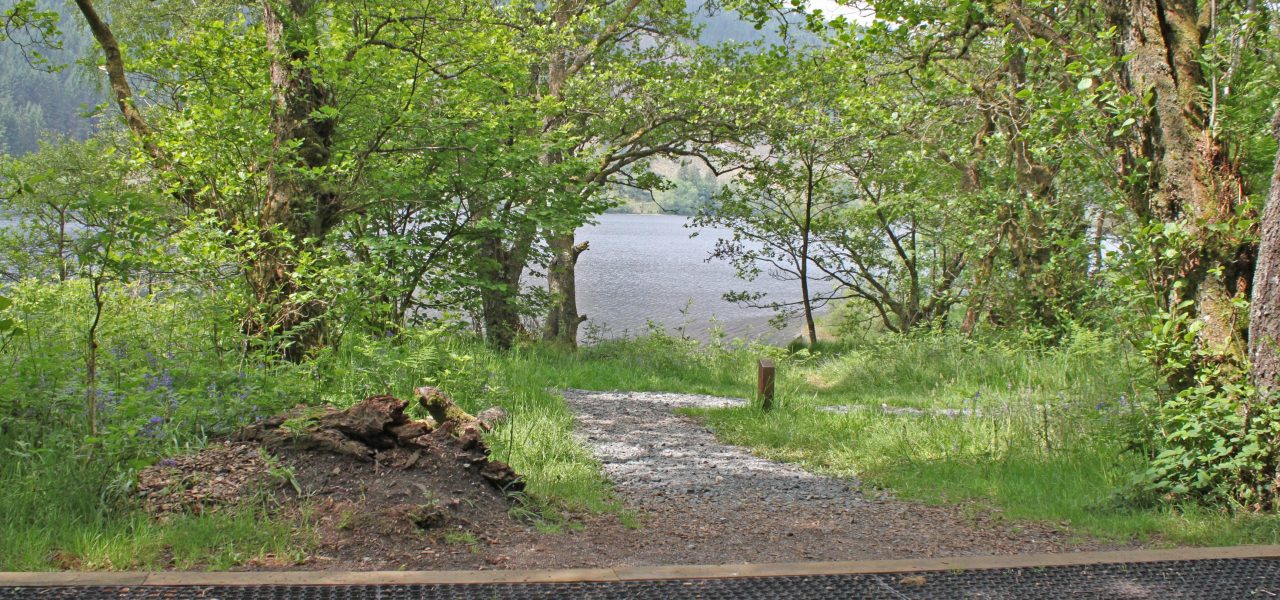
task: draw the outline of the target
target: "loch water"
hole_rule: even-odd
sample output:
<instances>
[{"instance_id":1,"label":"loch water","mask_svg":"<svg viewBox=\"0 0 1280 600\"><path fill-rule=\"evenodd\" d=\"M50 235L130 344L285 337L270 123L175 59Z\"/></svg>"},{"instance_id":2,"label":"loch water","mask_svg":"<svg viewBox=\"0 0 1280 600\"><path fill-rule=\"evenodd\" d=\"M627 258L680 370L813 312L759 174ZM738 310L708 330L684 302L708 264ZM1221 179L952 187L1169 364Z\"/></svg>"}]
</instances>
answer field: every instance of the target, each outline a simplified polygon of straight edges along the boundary
<instances>
[{"instance_id":1,"label":"loch water","mask_svg":"<svg viewBox=\"0 0 1280 600\"><path fill-rule=\"evenodd\" d=\"M577 280L579 312L588 316L580 335L588 343L595 339L642 335L655 325L675 335L684 335L705 341L712 336L713 327L722 330L726 338L761 338L772 343L786 343L798 335L801 322L797 317L780 331L769 324L773 311L740 306L722 299L727 291L765 292L768 299L799 300L799 281L780 281L765 273L752 282L738 278L733 267L723 260L709 259L718 239L731 237L729 230L691 227L689 218L671 215L604 214L594 223L578 230L577 241L591 244L578 261Z\"/></svg>"}]
</instances>

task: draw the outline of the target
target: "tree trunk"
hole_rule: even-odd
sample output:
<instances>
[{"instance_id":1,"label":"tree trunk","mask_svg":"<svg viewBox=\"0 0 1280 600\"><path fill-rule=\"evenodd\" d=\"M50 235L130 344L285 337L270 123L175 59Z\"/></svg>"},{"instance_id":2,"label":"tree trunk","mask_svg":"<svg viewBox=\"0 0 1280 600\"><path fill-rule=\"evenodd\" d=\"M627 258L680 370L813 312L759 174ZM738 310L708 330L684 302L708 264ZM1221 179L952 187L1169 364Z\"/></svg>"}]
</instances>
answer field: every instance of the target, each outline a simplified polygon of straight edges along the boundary
<instances>
[{"instance_id":1,"label":"tree trunk","mask_svg":"<svg viewBox=\"0 0 1280 600\"><path fill-rule=\"evenodd\" d=\"M481 258L480 277L485 283L480 290L483 326L486 342L498 349L510 349L522 329L518 302L521 278L533 237L531 233L525 232L516 236L510 247L504 245L501 234L490 233L481 242L478 250Z\"/></svg>"},{"instance_id":2,"label":"tree trunk","mask_svg":"<svg viewBox=\"0 0 1280 600\"><path fill-rule=\"evenodd\" d=\"M571 349L577 347L577 334L580 324L586 320L586 316L578 314L576 299L576 263L581 253L588 249L588 243L576 244L573 232L566 235L549 235L547 239L553 258L547 274L547 284L552 303L549 310L543 334L543 340Z\"/></svg>"},{"instance_id":3,"label":"tree trunk","mask_svg":"<svg viewBox=\"0 0 1280 600\"><path fill-rule=\"evenodd\" d=\"M576 299L576 264L578 257L587 246L576 247L575 232L571 230L566 232L547 232L546 240L553 257L547 275L547 287L551 304L548 311L543 334L543 340L571 349L576 348L578 328L586 317L578 314ZM564 86L568 80L568 49L558 48L552 52L546 65L546 96L556 101L562 100ZM552 21L557 32L570 27L576 8L572 2L555 2L552 11ZM552 114L544 118L543 131L554 131L561 123L562 115ZM541 163L548 166L563 163L564 155L556 150L542 157Z\"/></svg>"},{"instance_id":4,"label":"tree trunk","mask_svg":"<svg viewBox=\"0 0 1280 600\"><path fill-rule=\"evenodd\" d=\"M1261 221L1261 235L1257 264L1253 279L1254 288L1249 321L1249 349L1255 385L1264 396L1275 392L1280 375L1280 150L1278 150L1268 199ZM1273 136L1280 142L1280 108L1271 123Z\"/></svg>"},{"instance_id":5,"label":"tree trunk","mask_svg":"<svg viewBox=\"0 0 1280 600\"><path fill-rule=\"evenodd\" d=\"M961 334L968 336L973 333L987 304L987 289L994 266L995 254L999 245L999 235L990 248L978 262L978 266L973 272L971 287L968 292L965 312L960 328ZM974 138L972 157L965 163L956 165L961 172L961 191L967 195L976 194L983 186L983 179L980 167L982 159L985 155L987 137L995 126L991 112L983 111L981 125Z\"/></svg>"},{"instance_id":6,"label":"tree trunk","mask_svg":"<svg viewBox=\"0 0 1280 600\"><path fill-rule=\"evenodd\" d=\"M1245 201L1242 178L1209 125L1201 91L1206 83L1198 62L1204 36L1196 1L1139 0L1128 2L1112 1L1107 4L1109 18L1121 33L1120 52L1131 56L1122 73L1131 94L1149 98L1146 118L1139 123L1139 138L1128 147L1130 173L1145 173L1143 181L1130 190L1130 203L1140 218L1179 225L1190 241L1181 249L1181 260L1159 283L1168 291L1167 306L1175 307L1184 300L1193 300L1193 317L1203 325L1198 334L1198 345L1218 362L1239 365L1244 355L1245 324L1232 303L1233 299L1248 296L1255 249L1234 224ZM1186 287L1174 288L1174 280L1184 281ZM1158 257L1168 248L1151 248ZM1189 383L1184 377L1174 384Z\"/></svg>"},{"instance_id":7,"label":"tree trunk","mask_svg":"<svg viewBox=\"0 0 1280 600\"><path fill-rule=\"evenodd\" d=\"M808 280L808 269L810 257L810 251L814 190L814 175L812 162L806 162L806 174L805 209L801 231L802 239L799 260L799 273L802 296L802 304L807 333L810 347L817 346L817 335Z\"/></svg>"},{"instance_id":8,"label":"tree trunk","mask_svg":"<svg viewBox=\"0 0 1280 600\"><path fill-rule=\"evenodd\" d=\"M155 141L151 129L138 107L134 105L133 93L127 78L123 53L109 25L102 19L91 0L74 0L104 56L104 66L107 73L112 94L127 126L141 144L156 168L162 171L172 171L172 164L168 155ZM188 193L185 199L190 202L191 198Z\"/></svg>"},{"instance_id":9,"label":"tree trunk","mask_svg":"<svg viewBox=\"0 0 1280 600\"><path fill-rule=\"evenodd\" d=\"M260 226L267 250L252 260L247 277L263 312L248 328L258 336L279 334L281 355L296 361L321 341L323 331L320 320L326 307L316 301L299 302L294 296L301 290L292 270L300 251L319 244L337 222L341 203L321 174L330 161L335 123L320 110L331 106L331 91L313 75L310 52L318 26L312 0L265 0L263 6L265 36L271 57L270 82L272 91L271 126L274 153L267 167L267 192L259 214ZM284 240L272 229L277 227L288 235Z\"/></svg>"}]
</instances>

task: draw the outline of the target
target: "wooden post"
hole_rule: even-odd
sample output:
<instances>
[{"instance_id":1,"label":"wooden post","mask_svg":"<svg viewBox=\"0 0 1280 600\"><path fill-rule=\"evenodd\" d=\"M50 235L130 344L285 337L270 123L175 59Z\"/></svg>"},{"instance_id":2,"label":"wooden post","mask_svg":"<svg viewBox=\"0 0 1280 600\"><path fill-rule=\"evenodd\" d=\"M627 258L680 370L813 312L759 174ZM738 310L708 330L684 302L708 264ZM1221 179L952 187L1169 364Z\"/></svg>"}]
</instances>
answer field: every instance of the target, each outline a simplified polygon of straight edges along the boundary
<instances>
[{"instance_id":1,"label":"wooden post","mask_svg":"<svg viewBox=\"0 0 1280 600\"><path fill-rule=\"evenodd\" d=\"M758 368L757 391L758 396L761 400L763 409L767 411L771 409L774 397L775 367L772 360L763 358L758 360Z\"/></svg>"}]
</instances>

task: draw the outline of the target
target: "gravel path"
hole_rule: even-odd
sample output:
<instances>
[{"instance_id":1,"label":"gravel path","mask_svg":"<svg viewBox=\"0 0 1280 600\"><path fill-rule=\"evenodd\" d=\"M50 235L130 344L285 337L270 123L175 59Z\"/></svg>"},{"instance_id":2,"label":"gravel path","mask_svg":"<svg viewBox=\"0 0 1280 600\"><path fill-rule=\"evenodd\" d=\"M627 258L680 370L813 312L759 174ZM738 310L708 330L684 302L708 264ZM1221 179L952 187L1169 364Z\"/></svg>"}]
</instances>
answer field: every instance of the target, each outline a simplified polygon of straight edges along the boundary
<instances>
[{"instance_id":1,"label":"gravel path","mask_svg":"<svg viewBox=\"0 0 1280 600\"><path fill-rule=\"evenodd\" d=\"M850 508L867 503L852 487L857 483L815 475L792 464L780 463L756 457L744 448L722 444L707 430L690 419L674 414L675 408L719 408L745 405L745 400L707 396L660 393L593 392L566 389L563 396L577 416L578 433L603 463L604 471L637 509L665 509L673 502L703 507L738 508L742 505L763 506L788 506L801 502L817 502L825 509Z\"/></svg>"},{"instance_id":2,"label":"gravel path","mask_svg":"<svg viewBox=\"0 0 1280 600\"><path fill-rule=\"evenodd\" d=\"M678 407L740 406L744 400L680 394L564 390L565 400L577 416L578 436L597 454L623 503L640 516L639 530L624 530L603 521L588 524L585 530L560 538L540 536L508 545L501 564L508 568L674 564L713 564L934 557L970 554L1011 554L1099 549L1107 547L1054 526L1004 521L998 513L969 506L927 506L860 491L857 482L814 475L792 465L763 460L742 448L722 444L698 422L672 413Z\"/></svg>"}]
</instances>

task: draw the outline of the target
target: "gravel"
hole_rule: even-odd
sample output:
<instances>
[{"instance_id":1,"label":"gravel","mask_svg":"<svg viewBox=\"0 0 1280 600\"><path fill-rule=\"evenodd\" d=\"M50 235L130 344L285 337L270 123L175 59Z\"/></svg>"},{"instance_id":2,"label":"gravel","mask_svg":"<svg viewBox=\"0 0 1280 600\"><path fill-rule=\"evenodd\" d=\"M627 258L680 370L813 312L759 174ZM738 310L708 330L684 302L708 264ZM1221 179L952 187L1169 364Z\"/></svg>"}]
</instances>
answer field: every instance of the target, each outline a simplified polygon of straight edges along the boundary
<instances>
[{"instance_id":1,"label":"gravel","mask_svg":"<svg viewBox=\"0 0 1280 600\"><path fill-rule=\"evenodd\" d=\"M868 412L878 412L891 415L902 416L933 416L953 418L960 417L983 416L982 412L970 408L952 409L947 408L935 409L923 409L907 407L893 407L886 404L882 404L876 407L864 405L837 405L816 407L819 411L837 414L844 414Z\"/></svg>"},{"instance_id":2,"label":"gravel","mask_svg":"<svg viewBox=\"0 0 1280 600\"><path fill-rule=\"evenodd\" d=\"M617 392L594 392L568 389L563 393L569 406L577 414L578 436L593 450L607 474L627 500L638 509L668 508L674 499L685 504L697 505L718 504L729 510L743 504L789 505L802 502L818 502L834 510L862 505L867 502L856 490L857 482L812 474L794 465L762 459L744 449L718 442L712 434L692 419L672 413L675 408L717 408L743 406L746 400L687 394Z\"/></svg>"}]
</instances>

